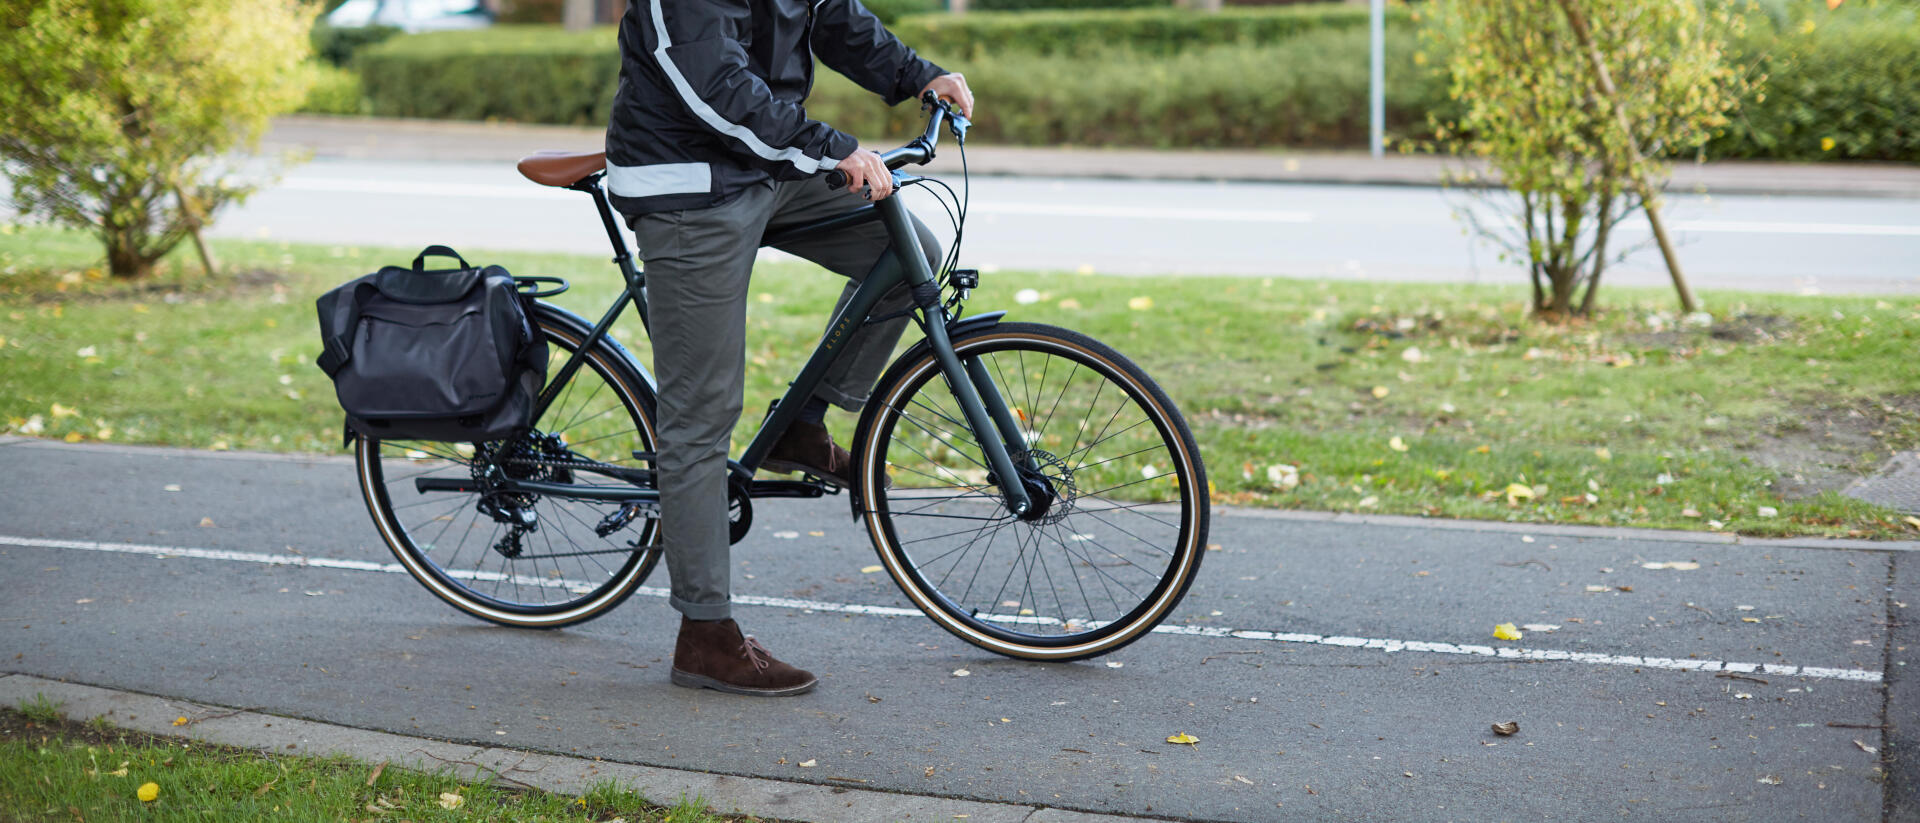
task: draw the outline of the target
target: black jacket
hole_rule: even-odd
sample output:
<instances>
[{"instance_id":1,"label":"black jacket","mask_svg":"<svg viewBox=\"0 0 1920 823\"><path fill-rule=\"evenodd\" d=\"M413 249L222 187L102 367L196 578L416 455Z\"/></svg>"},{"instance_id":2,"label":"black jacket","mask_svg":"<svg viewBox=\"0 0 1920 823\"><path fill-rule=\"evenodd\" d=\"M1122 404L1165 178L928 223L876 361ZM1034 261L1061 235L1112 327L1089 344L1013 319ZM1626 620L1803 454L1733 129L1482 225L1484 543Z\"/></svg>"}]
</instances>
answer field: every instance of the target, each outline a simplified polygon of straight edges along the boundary
<instances>
[{"instance_id":1,"label":"black jacket","mask_svg":"<svg viewBox=\"0 0 1920 823\"><path fill-rule=\"evenodd\" d=\"M766 179L798 179L830 170L859 146L855 138L807 117L802 105L812 85L814 57L892 104L911 98L944 71L899 42L858 0L633 0L622 21L619 36L622 58L620 81L607 135L608 187L615 207L628 215L713 206Z\"/></svg>"}]
</instances>

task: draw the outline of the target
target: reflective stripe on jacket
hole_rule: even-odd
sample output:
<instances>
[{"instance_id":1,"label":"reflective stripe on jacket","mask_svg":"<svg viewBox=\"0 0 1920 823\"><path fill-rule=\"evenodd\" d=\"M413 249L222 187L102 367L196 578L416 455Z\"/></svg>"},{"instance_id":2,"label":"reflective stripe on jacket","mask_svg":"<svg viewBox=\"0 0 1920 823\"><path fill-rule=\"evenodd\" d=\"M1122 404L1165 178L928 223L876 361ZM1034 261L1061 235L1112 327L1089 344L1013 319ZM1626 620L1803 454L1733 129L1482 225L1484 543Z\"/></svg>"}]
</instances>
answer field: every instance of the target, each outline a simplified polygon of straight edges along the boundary
<instances>
[{"instance_id":1,"label":"reflective stripe on jacket","mask_svg":"<svg viewBox=\"0 0 1920 823\"><path fill-rule=\"evenodd\" d=\"M856 0L642 0L632 0L620 26L621 74L607 135L608 187L615 207L629 215L718 205L750 185L769 179L797 179L833 169L859 146L855 138L808 117L802 105L813 83L813 57L885 99L889 105L911 98L944 71L899 42Z\"/></svg>"}]
</instances>

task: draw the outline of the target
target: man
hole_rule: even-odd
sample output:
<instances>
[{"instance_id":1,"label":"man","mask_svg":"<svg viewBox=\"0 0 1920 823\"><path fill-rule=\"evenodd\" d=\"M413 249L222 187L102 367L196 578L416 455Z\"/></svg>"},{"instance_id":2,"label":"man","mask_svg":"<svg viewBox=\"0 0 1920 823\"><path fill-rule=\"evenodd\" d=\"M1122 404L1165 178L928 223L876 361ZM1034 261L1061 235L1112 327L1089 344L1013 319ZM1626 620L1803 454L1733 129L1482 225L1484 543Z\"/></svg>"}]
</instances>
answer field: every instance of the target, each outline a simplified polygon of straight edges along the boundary
<instances>
[{"instance_id":1,"label":"man","mask_svg":"<svg viewBox=\"0 0 1920 823\"><path fill-rule=\"evenodd\" d=\"M671 605L682 614L671 679L678 685L754 695L797 695L815 687L814 675L775 659L731 619L726 460L730 434L742 410L746 290L759 239L767 230L837 214L891 194L894 181L877 153L860 147L855 138L807 117L801 105L812 85L814 57L894 104L932 90L970 114L973 101L964 79L918 57L853 0L635 0L621 23L622 70L607 137L609 193L635 233L649 283L649 317L659 389L657 448L664 548L671 582ZM821 424L828 404L859 410L902 331L904 318L860 329L765 463L771 471L804 471L846 485L852 461ZM828 236L806 238L781 248L850 278L841 304L889 247L884 228L875 221ZM939 244L916 219L915 226L930 263L940 259ZM905 308L911 299L902 289L881 302L877 315ZM823 176L834 169L846 173L846 190L829 189Z\"/></svg>"}]
</instances>

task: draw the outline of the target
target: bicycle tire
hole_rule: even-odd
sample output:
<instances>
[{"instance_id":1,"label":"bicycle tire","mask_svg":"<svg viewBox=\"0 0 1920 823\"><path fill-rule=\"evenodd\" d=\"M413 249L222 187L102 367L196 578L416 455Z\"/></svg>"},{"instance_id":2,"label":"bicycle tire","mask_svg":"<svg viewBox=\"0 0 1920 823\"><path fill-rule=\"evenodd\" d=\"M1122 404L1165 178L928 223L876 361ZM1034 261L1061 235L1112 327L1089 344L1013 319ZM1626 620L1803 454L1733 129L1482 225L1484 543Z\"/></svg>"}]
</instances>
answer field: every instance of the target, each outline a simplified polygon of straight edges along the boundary
<instances>
[{"instance_id":1,"label":"bicycle tire","mask_svg":"<svg viewBox=\"0 0 1920 823\"><path fill-rule=\"evenodd\" d=\"M885 568L912 602L943 628L981 649L1026 660L1076 660L1109 653L1144 636L1178 605L1198 571L1209 525L1208 487L1199 449L1177 408L1141 369L1111 348L1077 332L1038 324L1006 323L963 332L951 342L962 360L981 360L1027 432L1030 459L1053 491L1048 513L1030 522L1011 515L928 345L924 341L895 362L879 382L856 433L856 505Z\"/></svg>"},{"instance_id":2,"label":"bicycle tire","mask_svg":"<svg viewBox=\"0 0 1920 823\"><path fill-rule=\"evenodd\" d=\"M532 511L537 527L512 538L514 530L493 516L503 508L478 492L421 492L411 484L415 476L470 478L488 463L535 479L573 483L619 483L606 476L564 467L567 462L585 458L628 468L652 468L632 454L654 450L654 394L622 346L604 337L586 352L585 361L550 407L532 433L524 437L486 443L383 441L356 436L356 464L362 491L374 524L404 569L433 594L463 612L496 624L528 628L559 628L591 620L619 605L639 587L656 565L661 553L657 516L638 513L603 537L595 530L619 515L620 504L532 495L511 498L514 511ZM548 344L553 373L591 333L585 320L542 302L532 317Z\"/></svg>"}]
</instances>

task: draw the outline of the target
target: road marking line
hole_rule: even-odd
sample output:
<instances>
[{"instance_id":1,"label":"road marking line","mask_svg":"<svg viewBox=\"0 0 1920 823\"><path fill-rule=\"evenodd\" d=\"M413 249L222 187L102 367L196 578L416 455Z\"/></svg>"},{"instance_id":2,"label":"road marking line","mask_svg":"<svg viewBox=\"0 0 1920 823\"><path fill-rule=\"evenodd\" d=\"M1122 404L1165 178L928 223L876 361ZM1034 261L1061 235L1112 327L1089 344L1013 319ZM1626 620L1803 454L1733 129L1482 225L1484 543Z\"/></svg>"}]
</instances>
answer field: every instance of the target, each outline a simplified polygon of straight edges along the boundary
<instances>
[{"instance_id":1,"label":"road marking line","mask_svg":"<svg viewBox=\"0 0 1920 823\"><path fill-rule=\"evenodd\" d=\"M1920 237L1920 226L1877 224L1846 224L1708 220L1678 221L1673 228L1678 232L1773 234L1847 235Z\"/></svg>"},{"instance_id":2,"label":"road marking line","mask_svg":"<svg viewBox=\"0 0 1920 823\"><path fill-rule=\"evenodd\" d=\"M480 198L533 199L584 199L582 195L529 182L522 185L504 185L431 181L406 181L305 177L287 177L275 185L268 186L266 190L279 189L314 192Z\"/></svg>"},{"instance_id":3,"label":"road marking line","mask_svg":"<svg viewBox=\"0 0 1920 823\"><path fill-rule=\"evenodd\" d=\"M1299 644L1395 653L1408 652L1496 658L1518 661L1563 662L1683 671L1753 673L1872 683L1882 682L1883 672L1871 670L1576 652L1563 650L1508 647L1212 627L1161 625L1151 631L1161 634ZM407 575L401 564L344 559L127 543L122 544L0 535L0 545L144 555L159 558L183 558L373 572ZM833 613L901 617L922 616L918 609L749 595L734 595L734 604ZM558 588L592 585L586 581L515 576L514 582L524 585ZM667 589L641 585L635 593L665 599ZM455 574L470 579L506 579L496 573Z\"/></svg>"},{"instance_id":4,"label":"road marking line","mask_svg":"<svg viewBox=\"0 0 1920 823\"><path fill-rule=\"evenodd\" d=\"M969 209L968 214L994 214L1121 219L1227 221L1275 223L1308 223L1314 220L1312 213L1300 211L1252 210L1089 205L1071 205L1039 203L995 202L973 204Z\"/></svg>"},{"instance_id":5,"label":"road marking line","mask_svg":"<svg viewBox=\"0 0 1920 823\"><path fill-rule=\"evenodd\" d=\"M982 203L971 206L969 214L1019 215L1116 219L1219 221L1269 223L1308 223L1314 220L1312 213L1301 211L1147 207L1143 206L1073 205L1054 203ZM294 191L387 195L522 199L580 199L580 194L534 184L512 185L426 181L402 181L294 176L283 179L276 188Z\"/></svg>"}]
</instances>

